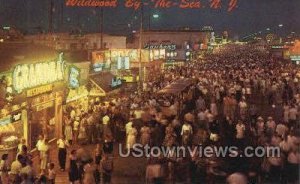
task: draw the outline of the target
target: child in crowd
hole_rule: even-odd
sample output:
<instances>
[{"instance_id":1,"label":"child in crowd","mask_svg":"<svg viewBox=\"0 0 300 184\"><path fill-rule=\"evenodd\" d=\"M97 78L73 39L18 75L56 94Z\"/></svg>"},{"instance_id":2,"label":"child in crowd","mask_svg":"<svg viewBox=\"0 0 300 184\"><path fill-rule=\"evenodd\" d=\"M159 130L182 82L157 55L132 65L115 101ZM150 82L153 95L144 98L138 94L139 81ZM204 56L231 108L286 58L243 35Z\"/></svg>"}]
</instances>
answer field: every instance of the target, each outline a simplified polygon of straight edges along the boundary
<instances>
[{"instance_id":1,"label":"child in crowd","mask_svg":"<svg viewBox=\"0 0 300 184\"><path fill-rule=\"evenodd\" d=\"M54 163L50 163L49 165L48 174L48 184L55 184L55 180L56 176L55 166Z\"/></svg>"}]
</instances>

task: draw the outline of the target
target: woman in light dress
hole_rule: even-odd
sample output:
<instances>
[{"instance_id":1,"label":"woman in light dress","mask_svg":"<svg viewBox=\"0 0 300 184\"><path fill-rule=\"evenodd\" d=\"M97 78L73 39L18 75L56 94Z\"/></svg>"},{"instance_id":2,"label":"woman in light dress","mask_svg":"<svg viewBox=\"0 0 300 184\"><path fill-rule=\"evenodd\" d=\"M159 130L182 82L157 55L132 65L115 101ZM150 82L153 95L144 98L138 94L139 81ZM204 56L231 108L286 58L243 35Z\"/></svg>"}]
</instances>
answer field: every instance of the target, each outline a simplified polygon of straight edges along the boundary
<instances>
[{"instance_id":1,"label":"woman in light dress","mask_svg":"<svg viewBox=\"0 0 300 184\"><path fill-rule=\"evenodd\" d=\"M290 108L288 104L285 104L283 107L283 119L284 123L288 123L289 121L289 110Z\"/></svg>"},{"instance_id":2,"label":"woman in light dress","mask_svg":"<svg viewBox=\"0 0 300 184\"><path fill-rule=\"evenodd\" d=\"M132 149L134 145L135 143L136 145L136 141L137 133L138 133L136 127L135 129L135 125L132 125L132 129L131 127L128 131L127 137L127 141L126 146L127 144L127 149Z\"/></svg>"},{"instance_id":3,"label":"woman in light dress","mask_svg":"<svg viewBox=\"0 0 300 184\"><path fill-rule=\"evenodd\" d=\"M67 118L65 121L65 128L64 132L65 138L69 143L70 144L72 144L73 134L72 126L71 123L70 119Z\"/></svg>"},{"instance_id":4,"label":"woman in light dress","mask_svg":"<svg viewBox=\"0 0 300 184\"><path fill-rule=\"evenodd\" d=\"M150 143L150 135L151 131L149 127L145 125L145 126L142 127L140 131L141 133L141 139L140 141L143 146L144 146Z\"/></svg>"},{"instance_id":5,"label":"woman in light dress","mask_svg":"<svg viewBox=\"0 0 300 184\"><path fill-rule=\"evenodd\" d=\"M46 170L49 158L49 148L50 150L48 143L48 141L49 140L45 139L43 144L40 147L40 154L41 158L39 159L41 159L40 166L41 171L45 171Z\"/></svg>"}]
</instances>

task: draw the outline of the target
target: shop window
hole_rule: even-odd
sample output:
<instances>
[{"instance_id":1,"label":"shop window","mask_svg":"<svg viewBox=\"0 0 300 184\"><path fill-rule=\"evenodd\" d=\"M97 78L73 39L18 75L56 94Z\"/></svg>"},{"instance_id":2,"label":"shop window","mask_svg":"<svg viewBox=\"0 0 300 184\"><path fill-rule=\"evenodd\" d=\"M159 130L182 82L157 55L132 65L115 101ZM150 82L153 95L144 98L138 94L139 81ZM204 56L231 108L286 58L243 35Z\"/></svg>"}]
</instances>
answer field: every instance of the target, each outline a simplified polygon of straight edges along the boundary
<instances>
[{"instance_id":1,"label":"shop window","mask_svg":"<svg viewBox=\"0 0 300 184\"><path fill-rule=\"evenodd\" d=\"M36 97L33 101L33 105L30 114L30 124L29 128L30 142L31 149L35 148L35 146L38 140L39 135L43 135L49 140L55 138L56 121L55 120L55 102L53 98L52 100L50 95L44 95L40 97Z\"/></svg>"},{"instance_id":2,"label":"shop window","mask_svg":"<svg viewBox=\"0 0 300 184\"><path fill-rule=\"evenodd\" d=\"M22 115L21 111L17 111L19 112L14 112L9 115L6 117L0 118L0 150L3 149L7 149L16 147L18 145L18 141L24 136L24 132L22 119Z\"/></svg>"}]
</instances>

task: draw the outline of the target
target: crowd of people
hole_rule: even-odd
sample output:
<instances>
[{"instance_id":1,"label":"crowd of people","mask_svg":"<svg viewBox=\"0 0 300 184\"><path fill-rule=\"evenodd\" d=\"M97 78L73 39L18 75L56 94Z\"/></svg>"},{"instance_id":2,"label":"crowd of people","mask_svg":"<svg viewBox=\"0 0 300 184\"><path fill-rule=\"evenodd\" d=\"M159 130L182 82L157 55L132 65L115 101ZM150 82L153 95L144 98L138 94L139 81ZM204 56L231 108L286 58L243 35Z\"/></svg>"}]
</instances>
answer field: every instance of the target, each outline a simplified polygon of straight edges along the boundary
<instances>
[{"instance_id":1,"label":"crowd of people","mask_svg":"<svg viewBox=\"0 0 300 184\"><path fill-rule=\"evenodd\" d=\"M152 183L177 182L182 183L228 183L232 184L261 183L298 183L300 158L299 146L300 142L299 126L300 108L300 69L291 63L273 58L265 51L256 49L249 46L230 46L220 53L207 55L205 59L189 62L184 65L167 69L159 74L153 76L142 85L143 91L130 94L122 94L106 103L96 99L90 102L89 109L83 109L81 105L76 105L65 110L63 136L57 140L58 151L57 155L59 162L57 166L49 161L49 153L50 147L45 139L41 136L37 144L40 162L40 175L37 180L54 183L56 174L55 169L59 167L61 172L65 172L68 165L69 181L73 183L93 184L98 183L110 183L114 167L115 143L123 144L125 149L134 151L134 144L165 147L183 146L187 147L206 146L215 146L219 147L234 146L238 148L236 153L240 153L248 146L261 147L275 146L280 148L280 157L231 157L227 155L223 157L199 157L196 153L185 156L155 157L150 156L147 160L147 165L145 169L145 182ZM27 154L27 145L22 144L17 158L9 167L5 160L8 155L3 155L0 165L2 183L6 183L7 179L22 181L33 179L31 155ZM190 85L177 94L168 93L164 94L158 93L161 89L183 78L187 78L193 81ZM93 155L83 147L79 145L84 145L96 147Z\"/></svg>"}]
</instances>

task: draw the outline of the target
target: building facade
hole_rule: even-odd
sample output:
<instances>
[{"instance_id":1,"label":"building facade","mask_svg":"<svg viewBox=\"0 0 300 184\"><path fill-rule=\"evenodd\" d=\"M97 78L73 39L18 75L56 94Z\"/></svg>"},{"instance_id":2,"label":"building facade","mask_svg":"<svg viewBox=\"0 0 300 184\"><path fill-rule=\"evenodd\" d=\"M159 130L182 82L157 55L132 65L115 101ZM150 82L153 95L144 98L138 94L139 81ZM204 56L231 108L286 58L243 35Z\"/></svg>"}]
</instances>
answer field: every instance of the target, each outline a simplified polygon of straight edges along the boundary
<instances>
[{"instance_id":1,"label":"building facade","mask_svg":"<svg viewBox=\"0 0 300 184\"><path fill-rule=\"evenodd\" d=\"M46 34L30 35L24 36L25 40L31 43L42 45L53 48L53 49L61 51L73 51L92 50L96 50L101 48L101 39L102 39L103 49L120 48L120 49L125 48L126 48L126 37L124 36L113 36L105 34L104 33L102 38L100 33L81 35L73 35L66 33L54 33L52 34Z\"/></svg>"},{"instance_id":2,"label":"building facade","mask_svg":"<svg viewBox=\"0 0 300 184\"><path fill-rule=\"evenodd\" d=\"M150 50L155 49L165 49L165 55L167 61L184 61L189 60L193 57L192 55L196 52L206 48L210 38L210 33L206 31L198 30L171 30L169 31L144 31L142 35L142 49L146 49ZM132 41L127 43L127 48L139 48L139 38L140 34L136 32L133 36ZM156 55L161 53L157 52Z\"/></svg>"}]
</instances>

